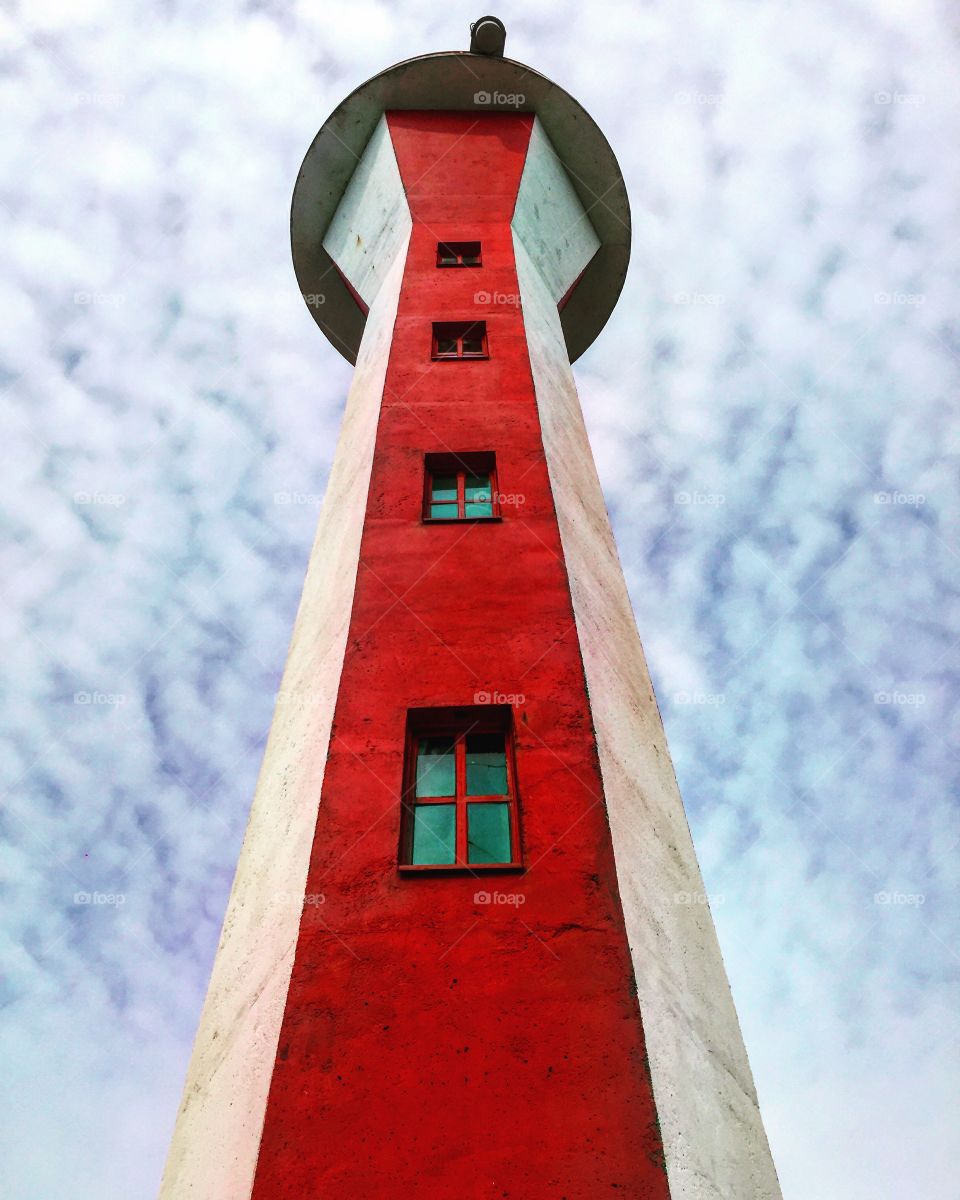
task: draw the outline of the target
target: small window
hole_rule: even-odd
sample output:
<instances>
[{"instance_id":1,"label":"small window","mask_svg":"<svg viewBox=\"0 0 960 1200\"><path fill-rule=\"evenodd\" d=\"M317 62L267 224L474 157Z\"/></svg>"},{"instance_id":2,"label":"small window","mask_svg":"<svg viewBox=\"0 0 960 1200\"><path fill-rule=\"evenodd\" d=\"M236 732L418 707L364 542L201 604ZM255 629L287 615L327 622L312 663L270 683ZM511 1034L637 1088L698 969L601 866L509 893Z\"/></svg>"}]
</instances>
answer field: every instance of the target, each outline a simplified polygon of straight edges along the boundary
<instances>
[{"instance_id":1,"label":"small window","mask_svg":"<svg viewBox=\"0 0 960 1200\"><path fill-rule=\"evenodd\" d=\"M472 709L418 710L412 717L408 739L400 869L413 870L456 868L517 868L521 867L514 760L508 710L498 706Z\"/></svg>"},{"instance_id":2,"label":"small window","mask_svg":"<svg viewBox=\"0 0 960 1200\"><path fill-rule=\"evenodd\" d=\"M488 358L486 326L484 320L464 323L434 323L433 330L432 357L436 359L483 359Z\"/></svg>"},{"instance_id":3,"label":"small window","mask_svg":"<svg viewBox=\"0 0 960 1200\"><path fill-rule=\"evenodd\" d=\"M491 520L499 517L495 463L495 455L485 452L459 455L441 454L428 454L425 459L424 521Z\"/></svg>"},{"instance_id":4,"label":"small window","mask_svg":"<svg viewBox=\"0 0 960 1200\"><path fill-rule=\"evenodd\" d=\"M478 267L482 265L481 258L481 242L439 242L437 250L437 267Z\"/></svg>"}]
</instances>

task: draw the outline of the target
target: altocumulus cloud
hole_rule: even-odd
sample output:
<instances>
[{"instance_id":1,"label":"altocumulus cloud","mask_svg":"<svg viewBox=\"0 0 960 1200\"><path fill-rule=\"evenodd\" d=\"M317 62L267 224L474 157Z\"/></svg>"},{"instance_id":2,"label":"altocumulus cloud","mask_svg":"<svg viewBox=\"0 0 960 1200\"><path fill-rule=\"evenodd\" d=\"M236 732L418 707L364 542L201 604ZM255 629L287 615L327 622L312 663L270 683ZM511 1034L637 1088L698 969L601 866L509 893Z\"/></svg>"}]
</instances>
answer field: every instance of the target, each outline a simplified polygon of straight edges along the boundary
<instances>
[{"instance_id":1,"label":"altocumulus cloud","mask_svg":"<svg viewBox=\"0 0 960 1200\"><path fill-rule=\"evenodd\" d=\"M957 512L957 26L936 3L670 4L585 6L533 0L507 19L511 52L565 85L594 113L622 161L634 210L634 262L624 298L603 337L577 367L584 406L788 1200L953 1200L956 1054ZM97 0L32 0L2 14L6 156L0 368L4 407L4 935L5 1192L20 1199L128 1200L155 1194L275 694L349 374L313 326L288 267L287 216L291 186L307 143L332 107L360 80L401 57L465 44L467 16L425 4L170 4L122 9Z\"/></svg>"}]
</instances>

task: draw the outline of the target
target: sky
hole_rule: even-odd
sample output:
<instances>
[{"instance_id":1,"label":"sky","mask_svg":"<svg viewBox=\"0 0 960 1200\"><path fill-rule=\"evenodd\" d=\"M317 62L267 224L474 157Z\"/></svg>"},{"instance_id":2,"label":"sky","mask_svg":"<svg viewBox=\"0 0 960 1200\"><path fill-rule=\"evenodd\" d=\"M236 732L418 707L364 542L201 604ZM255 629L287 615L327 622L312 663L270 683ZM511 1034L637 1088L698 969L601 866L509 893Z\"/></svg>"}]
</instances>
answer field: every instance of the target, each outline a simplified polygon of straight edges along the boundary
<instances>
[{"instance_id":1,"label":"sky","mask_svg":"<svg viewBox=\"0 0 960 1200\"><path fill-rule=\"evenodd\" d=\"M942 0L648 0L644 3L527 0L496 10L508 27L507 53L563 84L596 118L620 159L634 215L633 255L626 290L608 326L574 371L691 824L786 1200L957 1200L959 1035L957 910L960 615L957 382L960 363L960 15ZM144 1200L156 1193L281 672L351 369L322 337L298 293L289 258L289 200L303 153L332 108L361 81L403 57L466 46L473 7L425 2L0 0L3 181L0 300L3 789L0 1194L11 1200Z\"/></svg>"}]
</instances>

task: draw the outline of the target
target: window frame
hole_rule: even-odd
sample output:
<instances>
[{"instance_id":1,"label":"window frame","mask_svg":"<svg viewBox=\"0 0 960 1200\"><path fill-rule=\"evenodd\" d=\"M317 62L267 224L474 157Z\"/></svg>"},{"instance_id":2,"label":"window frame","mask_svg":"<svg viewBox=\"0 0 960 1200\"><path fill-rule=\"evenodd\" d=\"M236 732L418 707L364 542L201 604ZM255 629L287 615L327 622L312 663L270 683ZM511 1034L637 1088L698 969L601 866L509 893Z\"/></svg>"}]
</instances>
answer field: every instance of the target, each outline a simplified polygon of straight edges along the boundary
<instances>
[{"instance_id":1,"label":"window frame","mask_svg":"<svg viewBox=\"0 0 960 1200\"><path fill-rule=\"evenodd\" d=\"M489 346L485 319L472 321L432 322L431 357L433 361L479 361L489 359ZM479 338L482 350L478 353L463 353L463 340L477 337L475 330L479 330ZM441 353L439 348L440 340L456 342L456 353Z\"/></svg>"},{"instance_id":2,"label":"window frame","mask_svg":"<svg viewBox=\"0 0 960 1200\"><path fill-rule=\"evenodd\" d=\"M482 266L482 243L478 240L472 241L438 241L436 267L442 269L477 268ZM443 261L443 253L445 249L455 261ZM471 262L463 261L469 257L477 260ZM475 246L475 254L469 253Z\"/></svg>"},{"instance_id":3,"label":"window frame","mask_svg":"<svg viewBox=\"0 0 960 1200\"><path fill-rule=\"evenodd\" d=\"M432 709L412 710L408 720L405 744L398 869L401 874L446 873L454 872L464 874L519 872L524 869L521 838L520 805L511 709L507 706L497 705L455 709ZM468 858L468 805L506 802L508 809L512 861L504 863L469 863ZM455 862L447 864L413 864L412 859L414 815L417 806L453 804L455 811ZM473 796L466 793L466 738L473 733L503 735L504 743L508 793L504 795ZM454 739L455 773L455 796L416 797L416 773L418 748L421 740L448 736Z\"/></svg>"},{"instance_id":4,"label":"window frame","mask_svg":"<svg viewBox=\"0 0 960 1200\"><path fill-rule=\"evenodd\" d=\"M499 494L495 452L466 452L462 454L426 454L424 461L422 520L424 524L453 524L498 522L502 520L498 498ZM443 475L456 476L458 516L436 517L431 515L433 479ZM489 478L491 514L484 516L467 516L465 510L465 493L466 479L468 475L479 476L485 475Z\"/></svg>"}]
</instances>

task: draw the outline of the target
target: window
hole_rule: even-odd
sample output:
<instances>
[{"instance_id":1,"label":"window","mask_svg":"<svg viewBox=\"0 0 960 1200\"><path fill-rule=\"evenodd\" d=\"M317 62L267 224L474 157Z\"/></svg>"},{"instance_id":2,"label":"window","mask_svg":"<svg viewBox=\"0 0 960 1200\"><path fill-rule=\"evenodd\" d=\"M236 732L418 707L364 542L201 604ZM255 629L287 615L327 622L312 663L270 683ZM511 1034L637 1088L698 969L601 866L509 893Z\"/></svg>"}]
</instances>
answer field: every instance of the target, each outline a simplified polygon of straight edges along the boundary
<instances>
[{"instance_id":1,"label":"window","mask_svg":"<svg viewBox=\"0 0 960 1200\"><path fill-rule=\"evenodd\" d=\"M437 267L481 267L481 242L439 242L437 249Z\"/></svg>"},{"instance_id":2,"label":"window","mask_svg":"<svg viewBox=\"0 0 960 1200\"><path fill-rule=\"evenodd\" d=\"M495 457L492 453L428 454L425 458L425 483L423 520L428 521L491 520L499 518L495 465Z\"/></svg>"},{"instance_id":3,"label":"window","mask_svg":"<svg viewBox=\"0 0 960 1200\"><path fill-rule=\"evenodd\" d=\"M483 359L488 358L486 326L484 320L464 323L446 322L433 324L432 358L437 359Z\"/></svg>"},{"instance_id":4,"label":"window","mask_svg":"<svg viewBox=\"0 0 960 1200\"><path fill-rule=\"evenodd\" d=\"M515 869L521 867L514 761L509 725L510 710L501 705L467 709L417 710L412 714L408 738L402 830L401 871L452 869Z\"/></svg>"}]
</instances>

